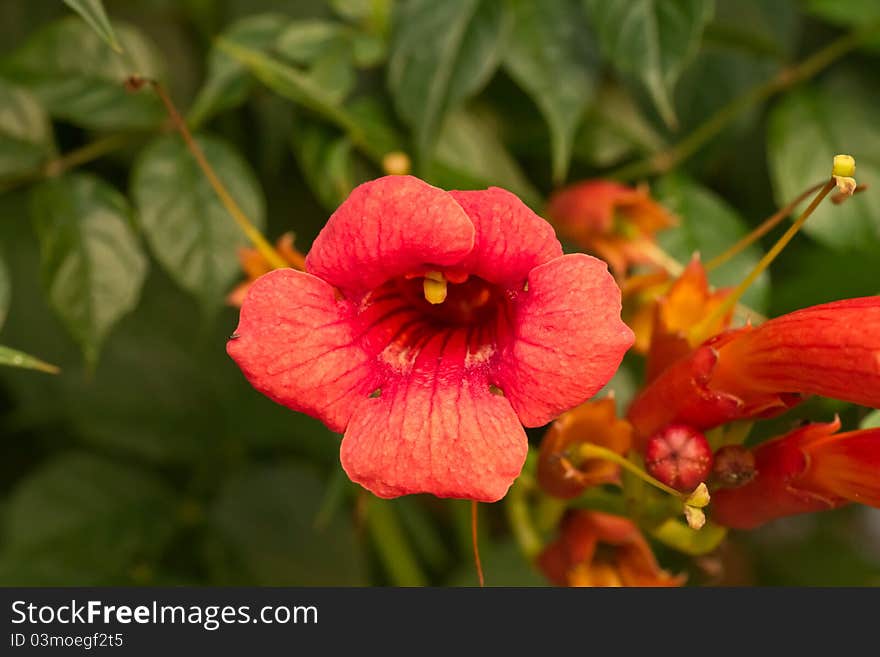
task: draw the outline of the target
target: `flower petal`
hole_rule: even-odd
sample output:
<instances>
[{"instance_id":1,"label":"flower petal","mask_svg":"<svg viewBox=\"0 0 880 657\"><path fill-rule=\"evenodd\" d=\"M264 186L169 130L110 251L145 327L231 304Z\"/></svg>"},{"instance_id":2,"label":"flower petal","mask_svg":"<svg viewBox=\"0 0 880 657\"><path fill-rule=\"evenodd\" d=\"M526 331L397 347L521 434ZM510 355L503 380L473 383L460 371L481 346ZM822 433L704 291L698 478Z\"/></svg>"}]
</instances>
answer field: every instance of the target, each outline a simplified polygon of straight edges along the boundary
<instances>
[{"instance_id":1,"label":"flower petal","mask_svg":"<svg viewBox=\"0 0 880 657\"><path fill-rule=\"evenodd\" d=\"M438 268L458 262L472 250L474 239L474 227L462 209L448 193L411 176L387 176L359 185L333 214L314 242L306 260L306 269L354 297L395 277L422 270L427 264Z\"/></svg>"},{"instance_id":2,"label":"flower petal","mask_svg":"<svg viewBox=\"0 0 880 657\"><path fill-rule=\"evenodd\" d=\"M475 226L476 233L473 250L459 267L486 280L504 287L521 287L533 268L562 255L562 248L551 225L525 205L517 196L503 189L493 187L485 190L475 191L450 191L450 195L459 203Z\"/></svg>"},{"instance_id":3,"label":"flower petal","mask_svg":"<svg viewBox=\"0 0 880 657\"><path fill-rule=\"evenodd\" d=\"M634 341L634 333L620 320L621 302L620 290L603 262L583 254L568 254L533 269L528 278L528 290L517 298L514 323L516 334L500 355L495 371L496 383L503 391L525 426L540 426L592 396L608 382L619 366L624 354Z\"/></svg>"},{"instance_id":4,"label":"flower petal","mask_svg":"<svg viewBox=\"0 0 880 657\"><path fill-rule=\"evenodd\" d=\"M350 478L380 497L389 498L415 493L429 493L439 496L493 502L504 496L523 466L528 448L525 434L507 399L491 392L483 370L465 369L466 339L463 331L438 332L423 348L411 373L386 380L379 394L360 403L354 412L341 445L341 463Z\"/></svg>"},{"instance_id":5,"label":"flower petal","mask_svg":"<svg viewBox=\"0 0 880 657\"><path fill-rule=\"evenodd\" d=\"M351 395L369 394L371 373L367 355L355 344L351 320L355 310L348 302L336 299L334 289L324 281L312 275L290 269L279 269L264 275L252 284L245 298L235 336L227 343L227 352L234 359L254 388L281 404L321 419L334 431L342 432L348 422L352 408Z\"/></svg>"}]
</instances>

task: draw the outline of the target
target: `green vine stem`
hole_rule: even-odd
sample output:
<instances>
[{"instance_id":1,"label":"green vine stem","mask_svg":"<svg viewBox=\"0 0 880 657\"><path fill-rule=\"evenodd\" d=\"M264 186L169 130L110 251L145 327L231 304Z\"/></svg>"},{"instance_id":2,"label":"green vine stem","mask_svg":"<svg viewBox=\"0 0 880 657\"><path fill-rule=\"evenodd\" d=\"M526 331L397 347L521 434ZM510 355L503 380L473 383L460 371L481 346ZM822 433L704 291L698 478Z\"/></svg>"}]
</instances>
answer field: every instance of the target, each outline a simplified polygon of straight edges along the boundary
<instances>
[{"instance_id":1,"label":"green vine stem","mask_svg":"<svg viewBox=\"0 0 880 657\"><path fill-rule=\"evenodd\" d=\"M623 166L609 173L607 177L624 180L633 180L666 173L693 155L742 113L775 95L813 77L844 55L855 49L880 29L880 22L874 22L861 29L848 33L808 57L795 66L783 69L773 78L748 90L720 109L680 142L666 149L637 161Z\"/></svg>"}]
</instances>

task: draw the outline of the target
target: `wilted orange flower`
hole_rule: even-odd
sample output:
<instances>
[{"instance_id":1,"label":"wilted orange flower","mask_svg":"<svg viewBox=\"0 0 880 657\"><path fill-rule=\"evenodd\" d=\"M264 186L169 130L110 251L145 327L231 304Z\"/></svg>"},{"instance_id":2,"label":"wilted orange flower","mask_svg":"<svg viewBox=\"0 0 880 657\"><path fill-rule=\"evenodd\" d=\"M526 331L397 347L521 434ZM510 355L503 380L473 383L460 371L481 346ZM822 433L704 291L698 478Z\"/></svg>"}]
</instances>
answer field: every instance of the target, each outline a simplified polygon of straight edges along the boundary
<instances>
[{"instance_id":1,"label":"wilted orange flower","mask_svg":"<svg viewBox=\"0 0 880 657\"><path fill-rule=\"evenodd\" d=\"M675 280L667 293L659 299L654 309L650 344L647 363L647 380L651 381L671 364L692 351L698 344L689 337L689 330L709 317L731 292L728 288L712 292L705 271L698 256L694 256L682 274ZM708 329L713 335L719 333L728 327L732 316L732 312L719 317Z\"/></svg>"},{"instance_id":2,"label":"wilted orange flower","mask_svg":"<svg viewBox=\"0 0 880 657\"><path fill-rule=\"evenodd\" d=\"M562 522L560 537L546 547L537 560L539 568L552 583L562 586L607 587L617 586L638 587L668 587L681 586L686 578L682 575L673 575L660 568L647 542L635 524L625 518L594 511L578 510L568 514Z\"/></svg>"},{"instance_id":3,"label":"wilted orange flower","mask_svg":"<svg viewBox=\"0 0 880 657\"><path fill-rule=\"evenodd\" d=\"M639 354L647 354L650 347L653 328L655 311L658 301L669 289L672 282L668 271L664 269L656 269L648 272L630 275L620 285L622 294L623 304L622 316L626 324L633 330L635 337L633 348Z\"/></svg>"},{"instance_id":4,"label":"wilted orange flower","mask_svg":"<svg viewBox=\"0 0 880 657\"><path fill-rule=\"evenodd\" d=\"M596 444L622 455L629 450L632 439L632 426L625 420L617 418L614 398L610 396L599 400L586 402L572 410L564 413L550 426L541 444L537 472L539 484L548 494L565 499L574 498L590 486L619 481L619 466L606 460L580 457L578 447L584 443Z\"/></svg>"},{"instance_id":5,"label":"wilted orange flower","mask_svg":"<svg viewBox=\"0 0 880 657\"><path fill-rule=\"evenodd\" d=\"M562 234L580 246L604 259L618 278L622 278L631 265L651 262L649 254L656 232L675 225L676 221L673 215L661 205L651 198L648 188L642 186L634 188L610 180L589 180L566 187L554 193L548 204L547 213Z\"/></svg>"},{"instance_id":6,"label":"wilted orange flower","mask_svg":"<svg viewBox=\"0 0 880 657\"><path fill-rule=\"evenodd\" d=\"M248 278L236 286L227 297L227 304L231 306L240 307L249 288L253 281L274 269L257 248L241 247L238 254L242 269ZM288 232L279 237L276 243L276 249L280 256L294 269L304 270L305 256L294 247L294 236L293 232Z\"/></svg>"}]
</instances>

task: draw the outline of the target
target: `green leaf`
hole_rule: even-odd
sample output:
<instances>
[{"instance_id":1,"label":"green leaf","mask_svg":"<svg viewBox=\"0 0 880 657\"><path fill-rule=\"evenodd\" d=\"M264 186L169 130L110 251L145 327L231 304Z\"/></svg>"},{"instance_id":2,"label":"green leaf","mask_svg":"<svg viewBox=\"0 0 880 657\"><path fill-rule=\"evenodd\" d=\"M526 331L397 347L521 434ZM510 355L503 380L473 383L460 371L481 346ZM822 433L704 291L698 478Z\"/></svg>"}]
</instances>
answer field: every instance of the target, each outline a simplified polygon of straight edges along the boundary
<instances>
[{"instance_id":1,"label":"green leaf","mask_svg":"<svg viewBox=\"0 0 880 657\"><path fill-rule=\"evenodd\" d=\"M0 330L2 328L7 316L11 299L11 283L8 266L0 251Z\"/></svg>"},{"instance_id":2,"label":"green leaf","mask_svg":"<svg viewBox=\"0 0 880 657\"><path fill-rule=\"evenodd\" d=\"M326 124L300 117L297 121L292 141L293 148L302 173L316 197L327 209L334 210L348 196L356 183L354 167L354 154L351 139ZM363 182L366 178L356 182Z\"/></svg>"},{"instance_id":3,"label":"green leaf","mask_svg":"<svg viewBox=\"0 0 880 657\"><path fill-rule=\"evenodd\" d=\"M664 145L664 141L643 115L634 99L620 86L612 84L604 84L600 89L592 109L585 118L576 136L573 149L575 159L599 167L610 167L635 152L644 153L658 152Z\"/></svg>"},{"instance_id":4,"label":"green leaf","mask_svg":"<svg viewBox=\"0 0 880 657\"><path fill-rule=\"evenodd\" d=\"M63 0L66 5L79 14L86 23L115 51L121 54L123 51L122 47L117 38L105 11L101 0Z\"/></svg>"},{"instance_id":5,"label":"green leaf","mask_svg":"<svg viewBox=\"0 0 880 657\"><path fill-rule=\"evenodd\" d=\"M880 428L880 410L874 410L865 417L860 424L859 429L865 429Z\"/></svg>"},{"instance_id":6,"label":"green leaf","mask_svg":"<svg viewBox=\"0 0 880 657\"><path fill-rule=\"evenodd\" d=\"M880 49L880 5L874 0L850 0L843 2L836 0L807 0L805 4L807 12L836 25L853 28L853 29L874 27L874 34L867 39L864 47L874 52Z\"/></svg>"},{"instance_id":7,"label":"green leaf","mask_svg":"<svg viewBox=\"0 0 880 657\"><path fill-rule=\"evenodd\" d=\"M155 127L166 115L156 95L146 90L135 93L126 90L123 83L133 72L147 78L160 78L162 66L158 51L137 29L121 24L117 25L117 35L126 52L126 57L120 57L87 25L74 16L51 24L31 37L24 46L12 54L2 65L3 74L32 91L46 107L52 116L87 128L105 130Z\"/></svg>"},{"instance_id":8,"label":"green leaf","mask_svg":"<svg viewBox=\"0 0 880 657\"><path fill-rule=\"evenodd\" d=\"M231 562L226 573L217 573L220 583L244 583L260 585L355 585L364 583L364 566L350 520L343 514L337 514L319 531L314 524L323 497L324 485L310 469L298 464L280 463L273 465L252 467L227 482L221 490L211 513L211 524L231 553Z\"/></svg>"},{"instance_id":9,"label":"green leaf","mask_svg":"<svg viewBox=\"0 0 880 657\"><path fill-rule=\"evenodd\" d=\"M165 484L144 471L85 453L68 453L57 457L27 476L13 492L9 501L4 526L5 544L0 559L0 584L59 585L63 584L90 585L131 583L132 571L140 564L153 561L172 535L174 519L174 497Z\"/></svg>"},{"instance_id":10,"label":"green leaf","mask_svg":"<svg viewBox=\"0 0 880 657\"><path fill-rule=\"evenodd\" d=\"M658 236L661 247L684 265L698 251L705 262L719 255L749 232L748 226L733 208L712 192L684 175L677 174L668 176L659 181L655 191L656 197L679 217L679 226L661 232ZM759 248L753 245L710 273L710 281L717 287L733 286L740 282L759 260L762 254ZM768 273L764 272L744 296L743 303L759 312L766 310L770 290Z\"/></svg>"},{"instance_id":11,"label":"green leaf","mask_svg":"<svg viewBox=\"0 0 880 657\"><path fill-rule=\"evenodd\" d=\"M497 134L491 116L461 110L449 116L438 139L435 158L429 171L428 179L437 186L448 189L482 189L493 185L502 187L512 192L534 209L541 205L541 195L528 180Z\"/></svg>"},{"instance_id":12,"label":"green leaf","mask_svg":"<svg viewBox=\"0 0 880 657\"><path fill-rule=\"evenodd\" d=\"M713 0L583 0L591 17L604 56L621 72L638 77L649 91L659 112L667 124L674 126L676 122L672 99L672 91L683 68L697 52L704 27L712 17L714 9Z\"/></svg>"},{"instance_id":13,"label":"green leaf","mask_svg":"<svg viewBox=\"0 0 880 657\"><path fill-rule=\"evenodd\" d=\"M699 530L693 530L677 519L670 519L650 530L651 536L662 543L685 554L693 556L699 556L710 553L718 547L727 535L727 529L709 522ZM711 512L711 505L708 510Z\"/></svg>"},{"instance_id":14,"label":"green leaf","mask_svg":"<svg viewBox=\"0 0 880 657\"><path fill-rule=\"evenodd\" d=\"M261 82L280 95L317 113L349 132L359 131L351 116L339 106L339 90L328 89L324 87L321 79L317 79L308 73L285 64L252 48L247 48L225 39L219 39L218 47L248 68Z\"/></svg>"},{"instance_id":15,"label":"green leaf","mask_svg":"<svg viewBox=\"0 0 880 657\"><path fill-rule=\"evenodd\" d=\"M113 325L125 314L136 306L147 269L147 261L131 228L131 211L126 199L108 184L91 175L74 174L69 176L49 181L34 189L32 200L32 213L41 247L42 274L50 305L82 348L86 360L91 366L96 363L100 347Z\"/></svg>"},{"instance_id":16,"label":"green leaf","mask_svg":"<svg viewBox=\"0 0 880 657\"><path fill-rule=\"evenodd\" d=\"M772 111L768 126L768 157L775 198L778 204L785 204L808 187L829 178L833 155L843 153L854 155L857 163L856 179L868 182L880 180L880 129L875 118L876 94L868 95L855 85L839 85L820 89L805 89L787 95ZM869 191L855 196L839 206L826 202L819 206L804 226L803 230L826 246L838 249L877 250L880 246L880 196ZM796 215L806 207L806 202L796 210Z\"/></svg>"},{"instance_id":17,"label":"green leaf","mask_svg":"<svg viewBox=\"0 0 880 657\"><path fill-rule=\"evenodd\" d=\"M275 48L280 55L294 63L309 64L333 47L345 42L347 34L346 28L343 24L331 21L311 19L292 22L280 33L275 42Z\"/></svg>"},{"instance_id":18,"label":"green leaf","mask_svg":"<svg viewBox=\"0 0 880 657\"><path fill-rule=\"evenodd\" d=\"M181 287L198 297L206 311L214 311L222 304L224 295L233 281L239 276L238 248L249 243L219 199L195 160L181 140L174 135L156 140L142 152L133 169L131 189L144 233L157 260ZM265 205L261 189L250 167L230 145L213 137L199 136L197 141L220 180L254 225L262 229L265 224Z\"/></svg>"},{"instance_id":19,"label":"green leaf","mask_svg":"<svg viewBox=\"0 0 880 657\"><path fill-rule=\"evenodd\" d=\"M5 366L36 370L48 373L55 374L59 372L59 368L27 354L23 352L0 345L0 366Z\"/></svg>"},{"instance_id":20,"label":"green leaf","mask_svg":"<svg viewBox=\"0 0 880 657\"><path fill-rule=\"evenodd\" d=\"M54 139L48 115L35 97L23 88L14 86L0 79L0 178L37 168L55 153Z\"/></svg>"},{"instance_id":21,"label":"green leaf","mask_svg":"<svg viewBox=\"0 0 880 657\"><path fill-rule=\"evenodd\" d=\"M494 0L447 0L441 3L430 0L414 0L395 4L395 25L388 69L388 85L399 114L414 130L416 156L426 164L429 160L435 140L446 114L458 107L486 84L498 66L506 24L503 4Z\"/></svg>"},{"instance_id":22,"label":"green leaf","mask_svg":"<svg viewBox=\"0 0 880 657\"><path fill-rule=\"evenodd\" d=\"M553 178L557 183L564 180L569 163L575 130L594 93L596 64L580 6L575 0L564 0L542 4L526 0L515 0L512 5L514 18L514 30L504 56L504 63L511 76L531 97L543 115L549 127L552 143L552 164Z\"/></svg>"},{"instance_id":23,"label":"green leaf","mask_svg":"<svg viewBox=\"0 0 880 657\"><path fill-rule=\"evenodd\" d=\"M210 52L207 77L188 114L188 120L191 126L197 127L217 113L237 107L247 98L251 88L250 75L244 65L215 45ZM223 39L256 50L263 50L272 46L289 20L286 16L275 14L260 14L237 21L224 32Z\"/></svg>"}]
</instances>

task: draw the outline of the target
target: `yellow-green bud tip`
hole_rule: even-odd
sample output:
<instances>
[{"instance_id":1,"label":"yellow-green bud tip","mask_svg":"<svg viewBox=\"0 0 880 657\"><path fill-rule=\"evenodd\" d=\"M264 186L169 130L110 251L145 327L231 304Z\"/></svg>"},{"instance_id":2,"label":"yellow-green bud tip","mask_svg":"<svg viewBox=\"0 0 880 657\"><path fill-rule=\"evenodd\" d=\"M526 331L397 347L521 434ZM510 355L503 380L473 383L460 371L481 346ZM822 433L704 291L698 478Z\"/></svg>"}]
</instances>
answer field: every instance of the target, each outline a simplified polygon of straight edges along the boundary
<instances>
[{"instance_id":1,"label":"yellow-green bud tip","mask_svg":"<svg viewBox=\"0 0 880 657\"><path fill-rule=\"evenodd\" d=\"M852 156L844 154L839 154L834 156L833 161L833 169L832 176L853 177L856 169L855 159Z\"/></svg>"},{"instance_id":2,"label":"yellow-green bud tip","mask_svg":"<svg viewBox=\"0 0 880 657\"><path fill-rule=\"evenodd\" d=\"M434 305L442 304L445 300L447 296L447 281L441 272L428 272L424 275L423 284L423 288L425 299L430 303Z\"/></svg>"}]
</instances>

